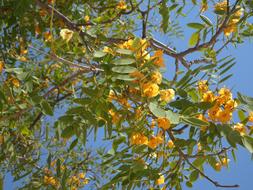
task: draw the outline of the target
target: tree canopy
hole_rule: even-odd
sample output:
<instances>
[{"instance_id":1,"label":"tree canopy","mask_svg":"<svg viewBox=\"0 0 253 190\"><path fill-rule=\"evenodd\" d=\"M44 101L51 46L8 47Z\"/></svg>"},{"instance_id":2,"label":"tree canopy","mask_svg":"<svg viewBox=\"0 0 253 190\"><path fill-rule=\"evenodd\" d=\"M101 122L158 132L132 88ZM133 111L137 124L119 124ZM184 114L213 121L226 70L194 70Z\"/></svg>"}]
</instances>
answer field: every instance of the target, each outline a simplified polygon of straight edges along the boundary
<instances>
[{"instance_id":1,"label":"tree canopy","mask_svg":"<svg viewBox=\"0 0 253 190\"><path fill-rule=\"evenodd\" d=\"M184 183L190 188L198 178L202 177L217 187L240 187L231 180L231 184L224 184L213 179L205 171L207 166L218 172L223 167L228 167L230 159L236 160L236 150L243 147L253 154L253 98L238 92L225 84L233 75L230 70L236 63L235 57L229 54L229 48L241 45L253 35L253 26L251 22L253 13L253 3L249 0L190 0L32 0L5 0L0 3L0 147L1 185L6 174L11 173L15 181L19 181L19 189L60 189L64 190L91 189L172 189L181 190ZM186 43L178 47L179 40Z\"/></svg>"}]
</instances>

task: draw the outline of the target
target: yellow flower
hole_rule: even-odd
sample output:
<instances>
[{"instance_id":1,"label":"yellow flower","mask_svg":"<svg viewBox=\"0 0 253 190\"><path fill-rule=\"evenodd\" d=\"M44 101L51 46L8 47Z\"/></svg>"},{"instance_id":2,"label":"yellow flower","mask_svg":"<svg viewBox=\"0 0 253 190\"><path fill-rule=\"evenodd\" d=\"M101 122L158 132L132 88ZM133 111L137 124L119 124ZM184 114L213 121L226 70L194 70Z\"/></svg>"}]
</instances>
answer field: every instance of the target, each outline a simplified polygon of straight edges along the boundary
<instances>
[{"instance_id":1,"label":"yellow flower","mask_svg":"<svg viewBox=\"0 0 253 190\"><path fill-rule=\"evenodd\" d=\"M214 8L216 12L217 11L227 11L227 0L222 1L224 2L220 2L216 4Z\"/></svg>"},{"instance_id":2,"label":"yellow flower","mask_svg":"<svg viewBox=\"0 0 253 190\"><path fill-rule=\"evenodd\" d=\"M224 166L228 166L228 163L231 161L229 159L225 158L223 158L222 161L222 165Z\"/></svg>"},{"instance_id":3,"label":"yellow flower","mask_svg":"<svg viewBox=\"0 0 253 190\"><path fill-rule=\"evenodd\" d=\"M205 12L208 8L208 4L207 1L204 1L202 0L201 7L201 13Z\"/></svg>"},{"instance_id":4,"label":"yellow flower","mask_svg":"<svg viewBox=\"0 0 253 190\"><path fill-rule=\"evenodd\" d=\"M225 88L221 88L218 93L222 99L223 98L226 102L227 101L232 99L232 94L230 90L231 89Z\"/></svg>"},{"instance_id":5,"label":"yellow flower","mask_svg":"<svg viewBox=\"0 0 253 190\"><path fill-rule=\"evenodd\" d=\"M43 34L46 42L48 42L52 41L53 37L51 33L49 32L50 31L46 32Z\"/></svg>"},{"instance_id":6,"label":"yellow flower","mask_svg":"<svg viewBox=\"0 0 253 190\"><path fill-rule=\"evenodd\" d=\"M163 139L161 135L156 135L158 136L151 136L150 141L149 139L148 144L149 148L154 149L158 146L163 143Z\"/></svg>"},{"instance_id":7,"label":"yellow flower","mask_svg":"<svg viewBox=\"0 0 253 190\"><path fill-rule=\"evenodd\" d=\"M159 87L158 85L154 83L149 82L147 83L142 84L142 93L144 97L153 98L151 97L156 97L159 93Z\"/></svg>"},{"instance_id":8,"label":"yellow flower","mask_svg":"<svg viewBox=\"0 0 253 190\"><path fill-rule=\"evenodd\" d=\"M217 113L217 120L223 123L225 123L229 122L232 118L232 113L229 109L228 111L226 110L219 110Z\"/></svg>"},{"instance_id":9,"label":"yellow flower","mask_svg":"<svg viewBox=\"0 0 253 190\"><path fill-rule=\"evenodd\" d=\"M222 164L219 162L218 161L215 165L215 169L216 171L220 171L222 167Z\"/></svg>"},{"instance_id":10,"label":"yellow flower","mask_svg":"<svg viewBox=\"0 0 253 190\"><path fill-rule=\"evenodd\" d=\"M115 112L111 109L111 110L108 111L112 118L112 122L113 124L117 124L120 120L120 115Z\"/></svg>"},{"instance_id":11,"label":"yellow flower","mask_svg":"<svg viewBox=\"0 0 253 190\"><path fill-rule=\"evenodd\" d=\"M54 177L52 177L44 176L44 183L48 185L57 186L58 183Z\"/></svg>"},{"instance_id":12,"label":"yellow flower","mask_svg":"<svg viewBox=\"0 0 253 190\"><path fill-rule=\"evenodd\" d=\"M159 185L164 184L165 180L165 179L164 175L160 175L160 176L156 181L156 185Z\"/></svg>"},{"instance_id":13,"label":"yellow flower","mask_svg":"<svg viewBox=\"0 0 253 190\"><path fill-rule=\"evenodd\" d=\"M243 136L246 134L246 129L242 123L236 123L238 124L234 125L234 130L238 131L242 137Z\"/></svg>"},{"instance_id":14,"label":"yellow flower","mask_svg":"<svg viewBox=\"0 0 253 190\"><path fill-rule=\"evenodd\" d=\"M140 108L138 108L136 109L134 115L135 113L134 117L135 115L135 119L140 119L142 116L142 109Z\"/></svg>"},{"instance_id":15,"label":"yellow flower","mask_svg":"<svg viewBox=\"0 0 253 190\"><path fill-rule=\"evenodd\" d=\"M113 55L116 53L109 47L105 46L103 50L104 53L107 53Z\"/></svg>"},{"instance_id":16,"label":"yellow flower","mask_svg":"<svg viewBox=\"0 0 253 190\"><path fill-rule=\"evenodd\" d=\"M237 31L237 26L235 24L231 24L227 26L226 26L223 31L225 36L228 36L232 33Z\"/></svg>"},{"instance_id":17,"label":"yellow flower","mask_svg":"<svg viewBox=\"0 0 253 190\"><path fill-rule=\"evenodd\" d=\"M167 146L169 149L173 149L175 146L173 141L171 140L169 140L167 144Z\"/></svg>"},{"instance_id":18,"label":"yellow flower","mask_svg":"<svg viewBox=\"0 0 253 190\"><path fill-rule=\"evenodd\" d=\"M152 120L150 126L151 129L155 128L156 122L155 120Z\"/></svg>"},{"instance_id":19,"label":"yellow flower","mask_svg":"<svg viewBox=\"0 0 253 190\"><path fill-rule=\"evenodd\" d=\"M201 80L203 81L199 81L198 84L198 88L199 92L203 93L207 91L208 91L208 89L207 80Z\"/></svg>"},{"instance_id":20,"label":"yellow flower","mask_svg":"<svg viewBox=\"0 0 253 190\"><path fill-rule=\"evenodd\" d=\"M0 61L0 75L2 73L4 66L4 62L2 61Z\"/></svg>"},{"instance_id":21,"label":"yellow flower","mask_svg":"<svg viewBox=\"0 0 253 190\"><path fill-rule=\"evenodd\" d=\"M14 87L15 86L16 88L20 87L20 83L18 79L14 78L12 78L11 81Z\"/></svg>"},{"instance_id":22,"label":"yellow flower","mask_svg":"<svg viewBox=\"0 0 253 190\"><path fill-rule=\"evenodd\" d=\"M117 99L117 97L114 91L112 90L110 90L109 93L108 97L108 101L112 102L110 101Z\"/></svg>"},{"instance_id":23,"label":"yellow flower","mask_svg":"<svg viewBox=\"0 0 253 190\"><path fill-rule=\"evenodd\" d=\"M202 101L205 102L213 102L215 98L215 97L212 91L209 91L205 92L202 96Z\"/></svg>"},{"instance_id":24,"label":"yellow flower","mask_svg":"<svg viewBox=\"0 0 253 190\"><path fill-rule=\"evenodd\" d=\"M127 6L124 0L120 0L117 6L117 9L123 10L127 9Z\"/></svg>"},{"instance_id":25,"label":"yellow flower","mask_svg":"<svg viewBox=\"0 0 253 190\"><path fill-rule=\"evenodd\" d=\"M28 52L28 50L27 49L23 49L23 47L20 51L20 54L23 55L27 54Z\"/></svg>"},{"instance_id":26,"label":"yellow flower","mask_svg":"<svg viewBox=\"0 0 253 190\"><path fill-rule=\"evenodd\" d=\"M225 110L228 110L233 111L238 105L236 101L231 99L232 100L227 100L229 101L225 102L225 107L224 105Z\"/></svg>"},{"instance_id":27,"label":"yellow flower","mask_svg":"<svg viewBox=\"0 0 253 190\"><path fill-rule=\"evenodd\" d=\"M131 108L131 106L128 102L127 98L123 97L118 97L116 101L117 101L123 106L127 108Z\"/></svg>"},{"instance_id":28,"label":"yellow flower","mask_svg":"<svg viewBox=\"0 0 253 190\"><path fill-rule=\"evenodd\" d=\"M0 144L1 146L4 142L4 136L0 134Z\"/></svg>"},{"instance_id":29,"label":"yellow flower","mask_svg":"<svg viewBox=\"0 0 253 190\"><path fill-rule=\"evenodd\" d=\"M151 78L152 82L156 83L157 84L161 84L162 80L162 74L158 71L154 71L156 72L152 73Z\"/></svg>"},{"instance_id":30,"label":"yellow flower","mask_svg":"<svg viewBox=\"0 0 253 190\"><path fill-rule=\"evenodd\" d=\"M86 22L89 22L90 18L87 14L84 18L85 23Z\"/></svg>"},{"instance_id":31,"label":"yellow flower","mask_svg":"<svg viewBox=\"0 0 253 190\"><path fill-rule=\"evenodd\" d=\"M154 60L154 64L159 67L165 67L163 56L163 51L162 50L158 50L156 51L155 52L153 56L151 56L152 61L153 60Z\"/></svg>"},{"instance_id":32,"label":"yellow flower","mask_svg":"<svg viewBox=\"0 0 253 190\"><path fill-rule=\"evenodd\" d=\"M85 174L83 173L79 173L79 178L81 179L85 179Z\"/></svg>"},{"instance_id":33,"label":"yellow flower","mask_svg":"<svg viewBox=\"0 0 253 190\"><path fill-rule=\"evenodd\" d=\"M66 29L62 29L60 32L60 37L61 35L62 39L67 41L68 43L73 36L73 32L74 33L72 30Z\"/></svg>"},{"instance_id":34,"label":"yellow flower","mask_svg":"<svg viewBox=\"0 0 253 190\"><path fill-rule=\"evenodd\" d=\"M35 34L37 35L41 34L41 30L38 24L36 24L35 27Z\"/></svg>"},{"instance_id":35,"label":"yellow flower","mask_svg":"<svg viewBox=\"0 0 253 190\"><path fill-rule=\"evenodd\" d=\"M47 15L47 11L45 9L41 9L39 12L39 14L41 17L45 17Z\"/></svg>"},{"instance_id":36,"label":"yellow flower","mask_svg":"<svg viewBox=\"0 0 253 190\"><path fill-rule=\"evenodd\" d=\"M158 127L164 129L165 130L169 129L171 125L169 120L166 118L158 118L157 121Z\"/></svg>"},{"instance_id":37,"label":"yellow flower","mask_svg":"<svg viewBox=\"0 0 253 190\"><path fill-rule=\"evenodd\" d=\"M163 101L167 102L167 103L174 99L175 95L175 91L172 89L168 89L166 90L161 90L160 93L160 100Z\"/></svg>"},{"instance_id":38,"label":"yellow flower","mask_svg":"<svg viewBox=\"0 0 253 190\"><path fill-rule=\"evenodd\" d=\"M203 147L202 146L200 142L198 143L197 144L197 151L200 152L201 152Z\"/></svg>"},{"instance_id":39,"label":"yellow flower","mask_svg":"<svg viewBox=\"0 0 253 190\"><path fill-rule=\"evenodd\" d=\"M130 144L133 145L147 145L148 143L148 139L144 134L138 133L133 133L130 138Z\"/></svg>"},{"instance_id":40,"label":"yellow flower","mask_svg":"<svg viewBox=\"0 0 253 190\"><path fill-rule=\"evenodd\" d=\"M48 3L51 4L55 3L56 0L48 0Z\"/></svg>"},{"instance_id":41,"label":"yellow flower","mask_svg":"<svg viewBox=\"0 0 253 190\"><path fill-rule=\"evenodd\" d=\"M208 114L209 118L213 121L216 121L218 117L218 113L223 110L220 109L222 108L217 107L219 106L216 106L212 107L212 108L208 110Z\"/></svg>"},{"instance_id":42,"label":"yellow flower","mask_svg":"<svg viewBox=\"0 0 253 190\"><path fill-rule=\"evenodd\" d=\"M249 122L253 122L253 112L250 112L249 115L248 120Z\"/></svg>"},{"instance_id":43,"label":"yellow flower","mask_svg":"<svg viewBox=\"0 0 253 190\"><path fill-rule=\"evenodd\" d=\"M244 9L239 6L237 6L236 9L238 9L233 15L233 17L238 18L239 18L243 15Z\"/></svg>"}]
</instances>

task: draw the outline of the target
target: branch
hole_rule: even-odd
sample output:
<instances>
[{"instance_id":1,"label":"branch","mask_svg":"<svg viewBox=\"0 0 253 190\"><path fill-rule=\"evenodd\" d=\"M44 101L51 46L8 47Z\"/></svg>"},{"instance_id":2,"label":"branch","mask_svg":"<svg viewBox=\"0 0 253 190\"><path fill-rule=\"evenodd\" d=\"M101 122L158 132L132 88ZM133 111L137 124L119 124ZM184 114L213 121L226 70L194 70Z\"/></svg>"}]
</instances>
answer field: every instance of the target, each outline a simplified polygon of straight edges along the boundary
<instances>
[{"instance_id":1,"label":"branch","mask_svg":"<svg viewBox=\"0 0 253 190\"><path fill-rule=\"evenodd\" d=\"M220 184L216 181L215 181L209 177L203 172L192 164L189 160L186 154L184 154L184 152L177 146L174 147L177 149L180 156L183 157L184 160L194 169L200 173L198 174L200 174L214 185L217 187L230 188L236 188L240 186L236 184L234 185L222 185ZM169 136L173 142L175 142L175 138L172 132L173 131L167 130Z\"/></svg>"},{"instance_id":2,"label":"branch","mask_svg":"<svg viewBox=\"0 0 253 190\"><path fill-rule=\"evenodd\" d=\"M151 46L156 49L160 49L164 51L165 54L170 56L180 61L185 68L189 69L190 66L188 64L184 57L178 54L176 51L155 39L151 38L149 41Z\"/></svg>"},{"instance_id":3,"label":"branch","mask_svg":"<svg viewBox=\"0 0 253 190\"><path fill-rule=\"evenodd\" d=\"M82 70L95 71L102 71L104 70L91 66L85 66L78 64L72 62L63 58L58 56L55 54L50 53L50 54L36 48L32 46L29 46L30 48L35 50L50 57L52 59L56 61L64 63L70 66L76 67Z\"/></svg>"},{"instance_id":4,"label":"branch","mask_svg":"<svg viewBox=\"0 0 253 190\"><path fill-rule=\"evenodd\" d=\"M202 48L206 48L214 44L215 44L216 41L220 34L222 33L228 22L231 14L235 11L236 7L240 0L237 0L232 9L230 10L232 11L227 11L227 14L223 22L219 28L213 36L209 41L188 49L179 53L178 52L178 56L184 57L185 56L191 53L202 49Z\"/></svg>"},{"instance_id":5,"label":"branch","mask_svg":"<svg viewBox=\"0 0 253 190\"><path fill-rule=\"evenodd\" d=\"M43 115L42 111L41 113L40 111L39 113L36 117L32 123L29 128L31 130L37 123L41 118ZM54 106L61 101L66 99L68 97L72 95L72 93L69 93L57 99L53 104L53 106Z\"/></svg>"}]
</instances>

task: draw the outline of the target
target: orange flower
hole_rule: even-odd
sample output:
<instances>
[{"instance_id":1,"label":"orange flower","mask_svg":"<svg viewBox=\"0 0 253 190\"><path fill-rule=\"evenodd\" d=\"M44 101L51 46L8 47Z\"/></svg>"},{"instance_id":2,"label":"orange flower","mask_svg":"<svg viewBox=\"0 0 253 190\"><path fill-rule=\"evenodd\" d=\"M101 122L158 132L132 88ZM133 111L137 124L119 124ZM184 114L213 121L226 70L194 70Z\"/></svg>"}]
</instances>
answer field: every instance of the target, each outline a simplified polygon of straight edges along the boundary
<instances>
[{"instance_id":1,"label":"orange flower","mask_svg":"<svg viewBox=\"0 0 253 190\"><path fill-rule=\"evenodd\" d=\"M157 96L159 93L159 87L158 85L154 83L148 82L149 83L144 83L142 86L142 92L144 97L152 98L153 97Z\"/></svg>"},{"instance_id":2,"label":"orange flower","mask_svg":"<svg viewBox=\"0 0 253 190\"><path fill-rule=\"evenodd\" d=\"M175 93L174 89L168 89L166 90L161 90L160 93L160 99L161 101L165 101L167 103L174 99L175 95Z\"/></svg>"},{"instance_id":3,"label":"orange flower","mask_svg":"<svg viewBox=\"0 0 253 190\"><path fill-rule=\"evenodd\" d=\"M0 61L0 73L2 73L4 66L4 62L2 61Z\"/></svg>"},{"instance_id":4,"label":"orange flower","mask_svg":"<svg viewBox=\"0 0 253 190\"><path fill-rule=\"evenodd\" d=\"M130 138L130 144L133 145L147 145L148 143L148 139L144 134L138 133L133 133Z\"/></svg>"},{"instance_id":5,"label":"orange flower","mask_svg":"<svg viewBox=\"0 0 253 190\"><path fill-rule=\"evenodd\" d=\"M163 175L159 175L161 176L156 180L156 184L159 185L164 184L165 180L165 179Z\"/></svg>"},{"instance_id":6,"label":"orange flower","mask_svg":"<svg viewBox=\"0 0 253 190\"><path fill-rule=\"evenodd\" d=\"M173 141L171 140L169 140L167 144L167 146L169 149L173 149L175 146Z\"/></svg>"},{"instance_id":7,"label":"orange flower","mask_svg":"<svg viewBox=\"0 0 253 190\"><path fill-rule=\"evenodd\" d=\"M151 136L150 141L149 139L148 144L149 148L154 149L158 146L164 142L163 138L161 134L156 135L158 136Z\"/></svg>"},{"instance_id":8,"label":"orange flower","mask_svg":"<svg viewBox=\"0 0 253 190\"><path fill-rule=\"evenodd\" d=\"M162 74L158 71L154 71L156 72L152 73L151 78L152 81L157 84L161 84L162 80Z\"/></svg>"},{"instance_id":9,"label":"orange flower","mask_svg":"<svg viewBox=\"0 0 253 190\"><path fill-rule=\"evenodd\" d=\"M198 88L199 92L203 93L207 91L208 91L208 89L207 80L201 80L203 81L199 81L198 84Z\"/></svg>"},{"instance_id":10,"label":"orange flower","mask_svg":"<svg viewBox=\"0 0 253 190\"><path fill-rule=\"evenodd\" d=\"M68 43L70 40L73 36L74 32L72 30L66 29L62 29L60 32L60 37L61 35L62 39L67 41Z\"/></svg>"},{"instance_id":11,"label":"orange flower","mask_svg":"<svg viewBox=\"0 0 253 190\"><path fill-rule=\"evenodd\" d=\"M155 51L155 52L153 56L151 56L152 61L153 60L154 60L154 64L158 66L159 67L165 67L163 56L163 51L162 50L159 50Z\"/></svg>"},{"instance_id":12,"label":"orange flower","mask_svg":"<svg viewBox=\"0 0 253 190\"><path fill-rule=\"evenodd\" d=\"M164 129L165 130L169 129L171 124L170 125L170 121L166 118L159 118L157 119L158 127Z\"/></svg>"},{"instance_id":13,"label":"orange flower","mask_svg":"<svg viewBox=\"0 0 253 190\"><path fill-rule=\"evenodd\" d=\"M124 0L120 0L120 1L117 6L117 9L123 10L127 9L127 6Z\"/></svg>"},{"instance_id":14,"label":"orange flower","mask_svg":"<svg viewBox=\"0 0 253 190\"><path fill-rule=\"evenodd\" d=\"M242 137L243 136L246 134L246 129L242 123L236 123L238 124L234 125L234 130L238 131Z\"/></svg>"}]
</instances>

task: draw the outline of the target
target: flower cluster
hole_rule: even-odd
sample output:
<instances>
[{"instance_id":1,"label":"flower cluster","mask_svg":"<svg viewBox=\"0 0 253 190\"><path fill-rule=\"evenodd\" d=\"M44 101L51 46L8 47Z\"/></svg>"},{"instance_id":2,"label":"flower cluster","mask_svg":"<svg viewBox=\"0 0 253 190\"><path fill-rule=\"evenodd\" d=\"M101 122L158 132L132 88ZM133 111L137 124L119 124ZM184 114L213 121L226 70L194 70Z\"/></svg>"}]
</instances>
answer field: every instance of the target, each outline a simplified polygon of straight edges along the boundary
<instances>
[{"instance_id":1,"label":"flower cluster","mask_svg":"<svg viewBox=\"0 0 253 190\"><path fill-rule=\"evenodd\" d=\"M240 19L240 18L243 14L243 7L242 9L239 5L238 7L237 5L236 10L232 15L229 20L225 28L224 29L224 33L227 37L228 36L232 33L237 31L237 25ZM220 2L215 5L215 11L218 12L227 12L227 11L229 7L227 6L228 4L227 0L222 1L224 2Z\"/></svg>"},{"instance_id":2,"label":"flower cluster","mask_svg":"<svg viewBox=\"0 0 253 190\"><path fill-rule=\"evenodd\" d=\"M235 109L237 106L237 102L232 98L232 94L230 90L227 88L222 88L218 91L218 95L215 95L211 90L210 91L208 86L207 81L199 81L198 84L198 89L202 98L203 103L204 102L209 102L214 104L214 106L208 110L208 117L213 121L217 121L223 123L228 123L232 118L232 114ZM204 117L198 119L206 120Z\"/></svg>"}]
</instances>

